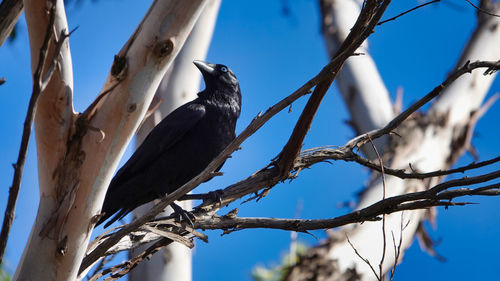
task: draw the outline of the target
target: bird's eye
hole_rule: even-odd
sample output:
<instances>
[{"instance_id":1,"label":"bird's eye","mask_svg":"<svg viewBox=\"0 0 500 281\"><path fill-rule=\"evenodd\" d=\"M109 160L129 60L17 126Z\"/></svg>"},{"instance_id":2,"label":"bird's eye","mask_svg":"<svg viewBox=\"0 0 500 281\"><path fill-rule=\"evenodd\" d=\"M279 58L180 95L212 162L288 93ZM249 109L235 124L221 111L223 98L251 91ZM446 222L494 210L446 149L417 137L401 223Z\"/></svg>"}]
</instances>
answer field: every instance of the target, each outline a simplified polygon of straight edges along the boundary
<instances>
[{"instance_id":1,"label":"bird's eye","mask_svg":"<svg viewBox=\"0 0 500 281\"><path fill-rule=\"evenodd\" d=\"M229 70L227 68L223 66L223 67L220 68L221 71L225 73L226 72Z\"/></svg>"}]
</instances>

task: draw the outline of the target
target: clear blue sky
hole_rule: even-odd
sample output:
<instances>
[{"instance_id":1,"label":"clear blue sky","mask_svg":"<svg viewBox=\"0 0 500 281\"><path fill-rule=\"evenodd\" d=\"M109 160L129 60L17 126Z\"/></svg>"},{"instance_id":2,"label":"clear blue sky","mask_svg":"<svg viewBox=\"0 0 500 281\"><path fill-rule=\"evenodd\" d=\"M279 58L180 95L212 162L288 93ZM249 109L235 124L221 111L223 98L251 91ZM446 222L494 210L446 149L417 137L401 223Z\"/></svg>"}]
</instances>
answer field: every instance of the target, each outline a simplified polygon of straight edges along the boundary
<instances>
[{"instance_id":1,"label":"clear blue sky","mask_svg":"<svg viewBox=\"0 0 500 281\"><path fill-rule=\"evenodd\" d=\"M296 89L318 72L328 60L320 31L319 10L316 0L273 1L233 1L223 0L207 61L227 64L239 78L243 94L243 108L237 131L241 131L259 111L264 110ZM448 2L424 8L390 23L378 27L370 40L371 51L393 98L398 86L403 87L405 107L440 83L454 64L475 23L475 10L464 1ZM496 266L500 250L498 210L499 198L465 198L481 204L440 210L436 229L430 231L433 237L442 241L436 250L448 259L444 264L422 252L416 241L405 255L395 280L476 280L497 278ZM83 111L101 89L114 57L139 22L151 1L113 0L108 1L85 1L79 6L68 7L69 27L80 27L70 38L74 70L74 97L76 110ZM302 172L297 180L277 185L266 198L257 203L233 204L231 208L238 207L242 216L294 217L298 201L303 203L301 218L324 218L342 214L349 210L338 208L338 203L353 200L367 179L367 171L352 163L336 162L331 165L321 164ZM277 264L289 247L290 233L277 230L244 230L220 237L221 231L207 231L211 243L198 242L194 254L194 280L249 280L252 268L257 265ZM0 209L3 213L13 173L11 164L16 161L25 114L31 89L31 77L26 26L23 19L19 26L19 38L12 44L4 44L0 50L0 76L8 80L0 89L0 127L3 132L0 142ZM293 112L280 114L242 145L243 150L236 152L223 168L225 175L199 187L198 192L224 187L262 168L278 153L288 137L304 104L303 99L293 105ZM19 260L36 214L39 194L37 186L36 148L32 140L30 147L15 220L7 250L6 267L12 272ZM349 119L338 91L333 87L326 96L305 141L304 148L326 145L341 145L354 135L344 121ZM498 156L498 137L499 105L494 105L478 124L474 144L482 160ZM416 5L418 1L394 1L386 14L386 18ZM299 240L309 245L318 243L312 236L299 235ZM290 14L285 16L282 11L283 3L289 3ZM500 91L498 78L489 95ZM314 231L318 238L325 238L324 231ZM470 162L472 157L465 155L461 164Z\"/></svg>"}]
</instances>

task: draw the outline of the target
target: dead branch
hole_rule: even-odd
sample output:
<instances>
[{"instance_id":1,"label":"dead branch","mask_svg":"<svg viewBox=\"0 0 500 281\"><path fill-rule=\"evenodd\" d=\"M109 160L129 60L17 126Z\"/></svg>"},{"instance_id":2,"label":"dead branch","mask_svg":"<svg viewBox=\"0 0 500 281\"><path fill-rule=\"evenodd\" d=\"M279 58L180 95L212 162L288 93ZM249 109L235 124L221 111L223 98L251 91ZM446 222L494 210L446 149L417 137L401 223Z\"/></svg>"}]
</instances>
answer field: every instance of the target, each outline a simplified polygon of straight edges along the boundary
<instances>
[{"instance_id":1,"label":"dead branch","mask_svg":"<svg viewBox=\"0 0 500 281\"><path fill-rule=\"evenodd\" d=\"M300 219L260 218L228 216L210 216L202 212L195 213L196 217L193 228L207 230L213 230L222 229L225 235L235 231L252 228L275 229L307 233L312 230L329 229L355 223L362 223L370 221L380 221L382 215L409 210L424 209L439 206L462 206L472 204L467 202L453 202L454 199L472 195L481 196L500 196L500 182L476 188L461 188L449 190L453 187L487 182L500 177L500 171L475 177L452 180L435 186L427 191L415 192L397 196L389 197L364 208L341 216L327 219ZM158 219L145 225L152 226L176 233L175 235L184 235L188 233L181 228L171 228L173 222L172 219ZM138 243L133 248L151 241L161 239L161 235L153 240L147 239ZM107 255L130 249L131 248L122 248L105 253ZM132 232L130 239L143 235L142 232ZM433 193L436 190L442 190L437 193Z\"/></svg>"},{"instance_id":2,"label":"dead branch","mask_svg":"<svg viewBox=\"0 0 500 281\"><path fill-rule=\"evenodd\" d=\"M294 168L296 171L308 168L316 163L325 162L332 160L340 160L357 163L375 171L381 171L381 166L380 165L355 153L352 151L339 148L314 148L303 151L296 161ZM383 168L386 174L398 177L404 179L427 179L427 178L443 176L458 173L463 173L467 171L487 166L496 163L500 161L500 156L488 160L477 162L473 162L467 165L447 170L440 170L424 173L420 173L411 169L411 163L409 163L408 171L405 169L395 169L384 166Z\"/></svg>"},{"instance_id":3,"label":"dead branch","mask_svg":"<svg viewBox=\"0 0 500 281\"><path fill-rule=\"evenodd\" d=\"M477 188L462 188L454 190L442 190L438 195L427 191L410 193L387 198L362 209L337 217L329 219L288 219L268 218L214 217L197 219L193 226L198 229L207 229L238 230L250 228L259 228L278 229L291 231L304 232L314 230L334 228L353 223L362 223L367 221L380 220L381 215L407 210L420 209L428 208L438 206L458 206L470 204L466 202L452 202L453 199L471 195L500 196L500 183L497 183ZM476 183L489 181L500 176L500 172L495 172L495 176L491 178L481 176L473 177ZM447 189L459 184L470 185L465 182L472 178L464 178L455 182L451 181L447 182ZM440 189L439 184L429 190Z\"/></svg>"},{"instance_id":4,"label":"dead branch","mask_svg":"<svg viewBox=\"0 0 500 281\"><path fill-rule=\"evenodd\" d=\"M289 172L292 170L293 164L301 149L305 137L312 123L313 119L326 92L342 67L344 63L361 45L369 36L391 2L392 1L366 1L355 24L352 28L349 34L332 58L331 62L335 66L332 70L331 76L319 83L314 90L313 94L308 101L296 124L291 136L277 158L275 165L278 166L281 176L287 177Z\"/></svg>"},{"instance_id":5,"label":"dead branch","mask_svg":"<svg viewBox=\"0 0 500 281\"><path fill-rule=\"evenodd\" d=\"M172 241L167 238L163 238L158 241L141 253L134 258L130 260L117 265L110 268L105 269L92 276L88 281L96 281L101 277L110 274L110 277L103 280L115 280L119 279L125 275L138 265L141 262L146 259L150 259L152 255L158 251L165 246L172 242Z\"/></svg>"},{"instance_id":6,"label":"dead branch","mask_svg":"<svg viewBox=\"0 0 500 281\"><path fill-rule=\"evenodd\" d=\"M489 16L498 17L500 17L500 15L493 13L487 10L482 7L476 5L469 0L464 0L467 2L472 6L479 12Z\"/></svg>"},{"instance_id":7,"label":"dead branch","mask_svg":"<svg viewBox=\"0 0 500 281\"><path fill-rule=\"evenodd\" d=\"M394 278L397 266L399 262L399 260L401 253L401 248L403 240L403 232L404 230L408 225L410 221L408 221L405 226L403 216L404 212L401 212L400 236L400 238L398 243L396 246L396 241L395 239L394 232L391 232L392 236L393 243L394 249L395 262L390 272L390 277L389 281L392 281Z\"/></svg>"},{"instance_id":8,"label":"dead branch","mask_svg":"<svg viewBox=\"0 0 500 281\"><path fill-rule=\"evenodd\" d=\"M29 103L23 129L23 133L17 161L14 165L14 175L12 184L9 190L9 196L2 226L0 237L0 264L2 263L3 257L7 243L8 237L15 215L15 210L24 168L32 127L38 99L44 87L48 82L52 76L53 71L47 70L45 77L42 77L42 73L48 62L55 65L62 45L67 36L62 33L53 56L49 61L47 56L50 42L54 34L54 29L56 1L52 1L52 5L49 11L49 22L47 26L43 43L39 51L39 55L38 64L33 75L33 79L32 94Z\"/></svg>"},{"instance_id":9,"label":"dead branch","mask_svg":"<svg viewBox=\"0 0 500 281\"><path fill-rule=\"evenodd\" d=\"M432 91L398 115L383 128L369 132L349 141L345 146L352 149L361 147L363 145L369 142L369 137L373 139L379 138L383 135L388 134L393 130L413 113L442 92L448 86L462 75L466 73L471 73L471 71L477 68L487 68L483 75L492 74L500 69L500 61L492 62L494 61L476 61L472 63L468 60L463 66L451 73L443 83L433 89Z\"/></svg>"},{"instance_id":10,"label":"dead branch","mask_svg":"<svg viewBox=\"0 0 500 281\"><path fill-rule=\"evenodd\" d=\"M386 240L386 214L382 214L382 224L381 228L382 228L383 243L382 256L379 265L379 274L375 276L377 276L378 280L382 281L383 273L383 266L385 259L387 243ZM371 145L376 155L379 162L381 177L382 181L383 195L382 200L386 198L386 191L387 189L385 177L385 173L383 161L375 145L371 139L369 139Z\"/></svg>"},{"instance_id":11,"label":"dead branch","mask_svg":"<svg viewBox=\"0 0 500 281\"><path fill-rule=\"evenodd\" d=\"M412 8L397 15L386 20L380 21L380 22L376 24L378 25L376 26L381 25L390 21L392 21L400 17L413 11L428 5L438 2L442 1L440 0L432 0L434 1L427 2Z\"/></svg>"},{"instance_id":12,"label":"dead branch","mask_svg":"<svg viewBox=\"0 0 500 281\"><path fill-rule=\"evenodd\" d=\"M23 10L23 0L3 0L0 4L0 47L4 43L5 39L10 35L16 24Z\"/></svg>"},{"instance_id":13,"label":"dead branch","mask_svg":"<svg viewBox=\"0 0 500 281\"><path fill-rule=\"evenodd\" d=\"M377 280L381 280L381 276L380 278L379 276L372 265L371 265L370 261L362 256L357 249L352 243L346 234L346 237L347 241L355 253L362 261L368 265L374 274Z\"/></svg>"}]
</instances>

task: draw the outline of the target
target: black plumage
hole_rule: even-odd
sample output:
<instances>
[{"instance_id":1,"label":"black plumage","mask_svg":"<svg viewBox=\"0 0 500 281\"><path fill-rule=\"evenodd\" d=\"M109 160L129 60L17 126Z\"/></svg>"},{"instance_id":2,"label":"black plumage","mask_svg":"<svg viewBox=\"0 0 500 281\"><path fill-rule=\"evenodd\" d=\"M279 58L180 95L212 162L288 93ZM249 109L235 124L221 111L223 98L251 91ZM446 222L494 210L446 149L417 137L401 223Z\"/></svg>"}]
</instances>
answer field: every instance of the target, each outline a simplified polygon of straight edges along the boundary
<instances>
[{"instance_id":1,"label":"black plumage","mask_svg":"<svg viewBox=\"0 0 500 281\"><path fill-rule=\"evenodd\" d=\"M108 188L102 209L103 215L97 224L97 226L112 216L114 217L105 224L105 228L137 207L174 191L200 173L235 137L235 129L236 121L240 114L241 102L241 95L238 81L233 72L223 65L195 61L194 63L202 73L206 87L202 92L198 93L198 98L179 107L163 119L150 133L127 162L115 175Z\"/></svg>"}]
</instances>

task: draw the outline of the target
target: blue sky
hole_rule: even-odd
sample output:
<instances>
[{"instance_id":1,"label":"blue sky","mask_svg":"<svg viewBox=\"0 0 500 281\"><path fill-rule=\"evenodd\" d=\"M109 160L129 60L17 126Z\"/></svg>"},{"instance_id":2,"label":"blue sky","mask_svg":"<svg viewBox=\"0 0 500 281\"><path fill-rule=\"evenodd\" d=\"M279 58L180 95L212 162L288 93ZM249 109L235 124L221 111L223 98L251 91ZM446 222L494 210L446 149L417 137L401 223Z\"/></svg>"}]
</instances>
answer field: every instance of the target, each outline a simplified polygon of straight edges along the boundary
<instances>
[{"instance_id":1,"label":"blue sky","mask_svg":"<svg viewBox=\"0 0 500 281\"><path fill-rule=\"evenodd\" d=\"M292 92L316 74L328 61L320 30L319 9L315 0L274 1L225 1L222 5L207 61L229 65L239 79L243 95L243 109L237 128L239 133L256 115ZM454 65L475 23L475 10L463 0L452 4L445 2L430 6L378 27L370 39L370 49L393 99L397 88L403 86L405 107L439 84ZM397 271L396 280L490 279L498 274L494 271L500 246L497 239L500 229L498 222L498 198L465 198L481 204L440 210L436 227L430 234L441 242L436 250L448 260L443 263L422 252L416 242L408 251ZM70 39L74 70L74 90L75 110L82 111L93 100L103 85L113 59L141 19L151 1L111 0L107 1L85 1L78 7L72 6L67 9L70 29L80 26ZM349 211L338 207L341 202L353 200L367 179L368 171L352 163L336 162L332 164L320 164L309 170L302 171L298 179L276 186L266 198L257 203L233 204L230 208L238 207L242 216L293 217L300 201L303 206L300 218L324 218L339 215ZM198 242L194 254L194 280L249 280L253 266L277 264L289 247L290 233L277 230L244 230L221 236L221 231L208 231L210 243ZM18 39L12 44L4 44L0 50L0 75L8 81L0 87L0 126L4 135L0 140L0 210L4 210L13 172L12 165L17 159L22 127L31 90L30 62L26 26L21 20ZM266 165L280 150L289 136L305 102L303 98L294 104L292 113L282 112L242 145L243 149L235 153L223 168L225 175L202 185L196 191L201 192L223 187L242 179ZM19 260L36 214L39 193L37 188L36 147L31 141L17 211L6 254L7 269L12 272ZM332 87L320 108L304 144L304 148L326 145L341 145L355 135L345 123L349 118L337 89ZM473 142L482 160L497 156L499 105L495 104L479 123ZM416 5L417 1L394 1L386 13L385 19ZM299 234L299 240L309 245L318 244L314 237ZM489 95L500 91L500 83L497 78ZM283 3L289 3L290 14L285 16L282 11ZM467 155L460 160L463 165L473 159ZM314 231L319 240L325 236L323 231ZM482 171L498 169L498 165Z\"/></svg>"}]
</instances>

